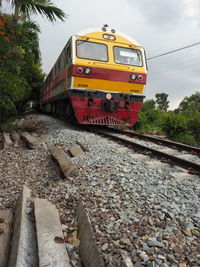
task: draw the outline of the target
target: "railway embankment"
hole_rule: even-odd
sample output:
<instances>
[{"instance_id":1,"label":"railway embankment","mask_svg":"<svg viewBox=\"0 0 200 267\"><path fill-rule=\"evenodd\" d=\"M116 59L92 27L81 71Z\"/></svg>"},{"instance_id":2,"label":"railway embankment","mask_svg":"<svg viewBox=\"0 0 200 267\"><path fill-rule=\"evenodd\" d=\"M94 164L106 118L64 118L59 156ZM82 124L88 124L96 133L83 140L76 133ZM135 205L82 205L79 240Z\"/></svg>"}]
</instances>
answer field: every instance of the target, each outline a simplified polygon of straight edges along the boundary
<instances>
[{"instance_id":1,"label":"railway embankment","mask_svg":"<svg viewBox=\"0 0 200 267\"><path fill-rule=\"evenodd\" d=\"M39 146L34 149L27 148L25 144L21 141L0 151L0 210L12 209L13 214L16 210L16 203L23 186L26 185L31 191L31 205L35 204L33 198L45 199L55 205L58 210L64 238L55 240L64 244L69 257L71 266L81 266L84 258L88 258L92 255L99 255L99 267L102 259L105 266L147 266L174 267L199 266L200 258L200 206L199 202L200 194L200 177L188 174L186 170L159 162L147 155L142 155L122 145L71 126L67 126L64 122L44 115L29 115L23 119L23 124L29 121L29 125L35 125L32 129L32 135L39 140ZM57 146L61 149L76 169L77 172L64 176L59 164L52 157L52 152ZM82 240L85 228L90 229L86 236L86 241ZM77 144L82 146L82 152L77 154L77 147L73 146ZM52 216L46 216L47 228ZM80 209L86 210L80 215ZM35 217L33 216L33 225L35 225ZM82 204L84 208L80 208L80 200ZM79 219L83 215L83 222ZM88 218L86 223L84 218Z\"/></svg>"}]
</instances>

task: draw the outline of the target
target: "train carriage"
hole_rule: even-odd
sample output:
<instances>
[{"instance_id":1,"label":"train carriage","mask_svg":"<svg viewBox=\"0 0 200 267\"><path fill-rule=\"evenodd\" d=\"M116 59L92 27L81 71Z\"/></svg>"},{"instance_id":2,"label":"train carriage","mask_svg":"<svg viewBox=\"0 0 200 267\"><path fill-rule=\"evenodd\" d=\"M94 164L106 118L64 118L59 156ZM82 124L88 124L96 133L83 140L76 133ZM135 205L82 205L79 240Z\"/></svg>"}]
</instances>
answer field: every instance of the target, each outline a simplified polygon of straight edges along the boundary
<instances>
[{"instance_id":1,"label":"train carriage","mask_svg":"<svg viewBox=\"0 0 200 267\"><path fill-rule=\"evenodd\" d=\"M134 40L130 37L106 26L99 29L91 29L83 31L76 35L71 37L56 62L46 79L41 90L41 107L44 111L63 115L67 117L74 116L78 123L82 124L105 125L124 125L129 126L133 125L136 121L143 102L143 90L146 83L147 69L144 49Z\"/></svg>"}]
</instances>

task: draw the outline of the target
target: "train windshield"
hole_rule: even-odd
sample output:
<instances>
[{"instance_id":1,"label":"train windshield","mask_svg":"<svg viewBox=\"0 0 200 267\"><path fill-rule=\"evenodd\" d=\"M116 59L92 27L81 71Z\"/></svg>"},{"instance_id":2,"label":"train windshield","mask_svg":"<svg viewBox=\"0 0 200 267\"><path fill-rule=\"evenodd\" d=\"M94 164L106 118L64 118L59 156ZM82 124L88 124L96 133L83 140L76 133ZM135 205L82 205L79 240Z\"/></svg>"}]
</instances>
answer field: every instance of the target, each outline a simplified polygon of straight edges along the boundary
<instances>
[{"instance_id":1,"label":"train windshield","mask_svg":"<svg viewBox=\"0 0 200 267\"><path fill-rule=\"evenodd\" d=\"M100 61L108 61L108 53L107 46L104 44L97 43L85 41L78 40L76 43L77 51L77 57L85 59L88 59Z\"/></svg>"},{"instance_id":2,"label":"train windshield","mask_svg":"<svg viewBox=\"0 0 200 267\"><path fill-rule=\"evenodd\" d=\"M116 63L121 64L136 66L142 66L142 60L141 51L129 48L121 47L114 47L114 58Z\"/></svg>"}]
</instances>

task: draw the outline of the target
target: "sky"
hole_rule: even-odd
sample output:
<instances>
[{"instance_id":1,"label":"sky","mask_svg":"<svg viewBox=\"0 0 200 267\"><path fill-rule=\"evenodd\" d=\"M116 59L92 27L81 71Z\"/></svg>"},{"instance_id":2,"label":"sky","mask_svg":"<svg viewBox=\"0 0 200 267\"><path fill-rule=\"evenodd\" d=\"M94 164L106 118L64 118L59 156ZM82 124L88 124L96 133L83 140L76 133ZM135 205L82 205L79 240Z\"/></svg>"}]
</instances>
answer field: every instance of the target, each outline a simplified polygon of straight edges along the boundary
<instances>
[{"instance_id":1,"label":"sky","mask_svg":"<svg viewBox=\"0 0 200 267\"><path fill-rule=\"evenodd\" d=\"M50 23L48 20L38 16L33 18L40 25L41 31L40 36L40 46L42 58L42 66L45 73L49 72L67 41L73 35L86 28L97 27L107 24L111 27L127 34L131 36L143 46L146 50L147 58L161 54L182 47L195 43L200 42L200 0L97 0L53 0L54 4L62 9L69 17L63 22ZM200 90L200 44L193 47L165 56L156 59L148 60L148 78L145 90L146 99L150 99L155 98L155 94L164 92L169 95L170 109L176 108L182 99Z\"/></svg>"}]
</instances>

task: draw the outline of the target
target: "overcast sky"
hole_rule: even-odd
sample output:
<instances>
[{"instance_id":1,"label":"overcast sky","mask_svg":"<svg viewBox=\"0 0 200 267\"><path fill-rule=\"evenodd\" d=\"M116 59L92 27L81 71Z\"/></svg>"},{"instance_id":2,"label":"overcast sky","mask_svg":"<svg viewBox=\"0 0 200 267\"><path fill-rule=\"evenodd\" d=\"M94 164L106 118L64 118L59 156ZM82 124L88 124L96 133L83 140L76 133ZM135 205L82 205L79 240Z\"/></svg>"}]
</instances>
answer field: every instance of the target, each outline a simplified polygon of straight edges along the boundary
<instances>
[{"instance_id":1,"label":"overcast sky","mask_svg":"<svg viewBox=\"0 0 200 267\"><path fill-rule=\"evenodd\" d=\"M54 0L55 4L64 10L68 17L64 23L60 22L52 24L45 19L38 17L35 19L39 24L41 28L40 41L40 45L42 56L43 70L48 73L70 36L86 28L97 27L107 24L111 27L119 30L130 35L142 45L145 49L147 54L147 58L198 42L200 42L200 0L97 0ZM148 61L149 73L145 93L147 99L154 98L156 93L163 92L169 94L170 108L176 108L184 96L189 96L193 93L200 90L200 45L172 54Z\"/></svg>"}]
</instances>

